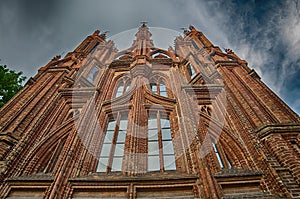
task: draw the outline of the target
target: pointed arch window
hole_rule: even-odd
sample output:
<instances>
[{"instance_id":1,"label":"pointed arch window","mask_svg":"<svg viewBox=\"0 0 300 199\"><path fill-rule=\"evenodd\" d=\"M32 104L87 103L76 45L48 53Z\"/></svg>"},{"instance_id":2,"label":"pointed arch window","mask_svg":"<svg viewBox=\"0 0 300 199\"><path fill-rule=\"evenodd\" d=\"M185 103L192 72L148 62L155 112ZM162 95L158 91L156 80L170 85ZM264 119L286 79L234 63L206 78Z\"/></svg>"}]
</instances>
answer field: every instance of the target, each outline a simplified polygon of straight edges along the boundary
<instances>
[{"instance_id":1,"label":"pointed arch window","mask_svg":"<svg viewBox=\"0 0 300 199\"><path fill-rule=\"evenodd\" d=\"M154 92L156 94L166 97L168 96L167 92L167 88L163 80L161 79L158 81L150 83L150 85L152 92Z\"/></svg>"},{"instance_id":2,"label":"pointed arch window","mask_svg":"<svg viewBox=\"0 0 300 199\"><path fill-rule=\"evenodd\" d=\"M187 65L187 69L189 77L192 79L196 76L196 73L194 68L192 64L190 63Z\"/></svg>"},{"instance_id":3,"label":"pointed arch window","mask_svg":"<svg viewBox=\"0 0 300 199\"><path fill-rule=\"evenodd\" d=\"M122 95L129 90L130 86L131 83L129 79L124 79L120 81L118 85L116 90L115 97L118 97Z\"/></svg>"},{"instance_id":4,"label":"pointed arch window","mask_svg":"<svg viewBox=\"0 0 300 199\"><path fill-rule=\"evenodd\" d=\"M128 116L124 114L125 115L118 114L117 119L110 119L107 126L103 143L99 158L97 167L96 172L100 172L121 171L122 169L122 164L123 160L125 143L127 126L128 122Z\"/></svg>"},{"instance_id":5,"label":"pointed arch window","mask_svg":"<svg viewBox=\"0 0 300 199\"><path fill-rule=\"evenodd\" d=\"M175 156L172 138L171 132L170 121L168 115L163 115L159 112L148 113L148 167L147 165L148 171L159 171L172 170L176 170Z\"/></svg>"},{"instance_id":6,"label":"pointed arch window","mask_svg":"<svg viewBox=\"0 0 300 199\"><path fill-rule=\"evenodd\" d=\"M223 150L221 146L222 145L217 144L213 138L211 136L211 141L213 148L213 150L215 154L219 164L220 168L232 168L232 165L230 161L227 156L227 155Z\"/></svg>"},{"instance_id":7,"label":"pointed arch window","mask_svg":"<svg viewBox=\"0 0 300 199\"><path fill-rule=\"evenodd\" d=\"M93 83L95 81L96 77L99 72L99 68L95 66L90 70L90 71L88 75L88 78L87 79L91 82Z\"/></svg>"}]
</instances>

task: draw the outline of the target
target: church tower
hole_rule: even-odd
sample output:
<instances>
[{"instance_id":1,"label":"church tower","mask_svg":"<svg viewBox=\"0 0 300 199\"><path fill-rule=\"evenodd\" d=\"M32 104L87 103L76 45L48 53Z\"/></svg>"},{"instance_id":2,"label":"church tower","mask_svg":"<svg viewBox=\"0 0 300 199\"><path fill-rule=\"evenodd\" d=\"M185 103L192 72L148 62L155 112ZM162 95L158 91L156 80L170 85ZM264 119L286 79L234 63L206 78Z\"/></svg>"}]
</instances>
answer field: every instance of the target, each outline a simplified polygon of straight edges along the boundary
<instances>
[{"instance_id":1,"label":"church tower","mask_svg":"<svg viewBox=\"0 0 300 199\"><path fill-rule=\"evenodd\" d=\"M230 49L223 51L208 40L203 34L192 26L174 40L174 46L167 49L157 48L152 40L149 27L144 22L136 33L134 41L128 49L118 50L113 41L107 39L105 33L95 32L84 40L75 50L64 57L56 56L46 65L40 68L37 75L29 79L23 89L0 110L0 198L45 198L49 199L70 198L263 198L300 198L300 118L277 96L261 80L257 73L248 67L246 61L241 59Z\"/></svg>"}]
</instances>

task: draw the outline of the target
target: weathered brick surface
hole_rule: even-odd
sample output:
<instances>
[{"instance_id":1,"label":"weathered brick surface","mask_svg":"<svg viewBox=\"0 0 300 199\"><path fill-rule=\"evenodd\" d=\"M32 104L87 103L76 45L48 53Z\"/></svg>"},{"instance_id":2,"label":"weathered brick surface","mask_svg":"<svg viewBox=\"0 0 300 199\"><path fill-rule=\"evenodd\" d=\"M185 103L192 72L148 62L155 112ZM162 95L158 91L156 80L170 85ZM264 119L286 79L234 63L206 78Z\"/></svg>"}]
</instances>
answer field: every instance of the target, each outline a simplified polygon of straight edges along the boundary
<instances>
[{"instance_id":1,"label":"weathered brick surface","mask_svg":"<svg viewBox=\"0 0 300 199\"><path fill-rule=\"evenodd\" d=\"M175 40L175 49L171 48L165 50L156 48L150 38L151 34L144 23L137 33L137 37L130 49L122 52L117 52L112 41L105 41L105 35L97 31L85 39L74 51L69 53L63 58L56 56L45 66L41 67L39 71L13 99L0 110L0 198L32 192L44 192L44 198L64 198L95 196L108 196L125 195L128 199L143 196L153 197L174 195L195 198L300 198L300 118L262 82L253 70L231 50L227 49L225 53L215 46L200 32L193 27L186 31L184 37L179 36ZM147 127L149 111L169 116L171 124L171 131L176 160L176 171L165 171L161 162L161 171L147 173ZM105 130L109 119L114 118L118 120L121 114L128 115L128 124L121 172L111 172L109 167L105 173L95 173L105 134ZM162 79L166 85L168 97L163 97L152 92L149 83ZM129 90L119 97L115 98L116 88L120 81L131 82ZM89 79L89 74L95 66L99 70L92 83ZM195 73L190 78L189 64L194 68ZM216 145L219 156L213 151L212 140ZM220 158L225 168L221 168Z\"/></svg>"}]
</instances>

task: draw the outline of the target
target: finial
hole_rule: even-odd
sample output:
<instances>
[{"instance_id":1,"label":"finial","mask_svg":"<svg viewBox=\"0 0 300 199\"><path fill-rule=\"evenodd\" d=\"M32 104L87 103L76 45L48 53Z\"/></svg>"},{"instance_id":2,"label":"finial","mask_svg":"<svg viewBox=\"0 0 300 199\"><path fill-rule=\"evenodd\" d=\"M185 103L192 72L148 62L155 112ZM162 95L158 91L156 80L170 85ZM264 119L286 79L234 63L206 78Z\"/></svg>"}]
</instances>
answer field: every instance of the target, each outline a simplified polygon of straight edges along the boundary
<instances>
[{"instance_id":1,"label":"finial","mask_svg":"<svg viewBox=\"0 0 300 199\"><path fill-rule=\"evenodd\" d=\"M194 26L190 25L189 28L191 31L196 31L196 30Z\"/></svg>"},{"instance_id":2,"label":"finial","mask_svg":"<svg viewBox=\"0 0 300 199\"><path fill-rule=\"evenodd\" d=\"M189 32L187 28L183 27L179 29L183 30L184 35L188 35Z\"/></svg>"},{"instance_id":3,"label":"finial","mask_svg":"<svg viewBox=\"0 0 300 199\"><path fill-rule=\"evenodd\" d=\"M58 61L61 57L61 55L55 55L57 56L53 57L51 61Z\"/></svg>"},{"instance_id":4,"label":"finial","mask_svg":"<svg viewBox=\"0 0 300 199\"><path fill-rule=\"evenodd\" d=\"M97 30L92 34L96 36L100 34L100 30Z\"/></svg>"},{"instance_id":5,"label":"finial","mask_svg":"<svg viewBox=\"0 0 300 199\"><path fill-rule=\"evenodd\" d=\"M225 49L225 52L228 54L233 54L233 51L230 49Z\"/></svg>"},{"instance_id":6,"label":"finial","mask_svg":"<svg viewBox=\"0 0 300 199\"><path fill-rule=\"evenodd\" d=\"M106 31L104 32L100 35L98 36L104 40L106 39L107 33L110 31Z\"/></svg>"},{"instance_id":7,"label":"finial","mask_svg":"<svg viewBox=\"0 0 300 199\"><path fill-rule=\"evenodd\" d=\"M141 22L142 26L142 27L146 27L148 22L144 21Z\"/></svg>"}]
</instances>

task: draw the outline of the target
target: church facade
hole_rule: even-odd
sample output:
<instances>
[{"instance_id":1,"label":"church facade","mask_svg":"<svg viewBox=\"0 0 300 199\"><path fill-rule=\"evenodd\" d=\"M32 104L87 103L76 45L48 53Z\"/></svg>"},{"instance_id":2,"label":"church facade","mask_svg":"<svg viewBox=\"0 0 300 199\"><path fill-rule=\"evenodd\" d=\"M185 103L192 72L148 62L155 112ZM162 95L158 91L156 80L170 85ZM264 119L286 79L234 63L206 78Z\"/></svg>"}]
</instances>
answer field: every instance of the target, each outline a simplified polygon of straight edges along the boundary
<instances>
[{"instance_id":1,"label":"church facade","mask_svg":"<svg viewBox=\"0 0 300 199\"><path fill-rule=\"evenodd\" d=\"M174 40L174 47L163 49L155 47L149 28L144 22L136 33L136 37L131 46L124 50L118 51L113 41L106 39L105 33L95 32L84 40L75 50L64 57L56 56L46 65L40 68L37 75L29 79L23 89L0 110L0 198L194 198L300 198L300 118L277 96L260 79L257 73L248 67L246 61L241 59L230 49L223 51L208 40L203 34L192 26Z\"/></svg>"}]
</instances>

